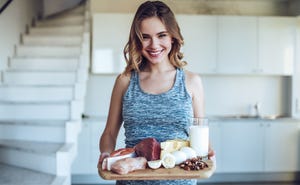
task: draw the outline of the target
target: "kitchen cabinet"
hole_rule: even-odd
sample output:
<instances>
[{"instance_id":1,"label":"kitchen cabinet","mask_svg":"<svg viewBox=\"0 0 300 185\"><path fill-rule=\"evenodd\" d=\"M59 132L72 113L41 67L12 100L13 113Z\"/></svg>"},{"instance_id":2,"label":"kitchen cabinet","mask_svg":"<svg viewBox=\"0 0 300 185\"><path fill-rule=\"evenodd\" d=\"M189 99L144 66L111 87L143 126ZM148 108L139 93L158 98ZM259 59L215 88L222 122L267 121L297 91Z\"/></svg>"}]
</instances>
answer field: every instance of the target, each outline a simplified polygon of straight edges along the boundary
<instances>
[{"instance_id":1,"label":"kitchen cabinet","mask_svg":"<svg viewBox=\"0 0 300 185\"><path fill-rule=\"evenodd\" d=\"M222 152L221 149L221 127L222 123L217 121L210 121L209 126L209 140L211 148L214 150L216 158L217 164L216 173L221 172L223 171L223 167L221 161L219 160Z\"/></svg>"},{"instance_id":2,"label":"kitchen cabinet","mask_svg":"<svg viewBox=\"0 0 300 185\"><path fill-rule=\"evenodd\" d=\"M233 74L251 74L257 67L257 17L243 16L218 16L218 47L217 72L222 74L226 73Z\"/></svg>"},{"instance_id":3,"label":"kitchen cabinet","mask_svg":"<svg viewBox=\"0 0 300 185\"><path fill-rule=\"evenodd\" d=\"M259 68L257 72L258 73L276 75L292 75L295 57L296 35L296 18L288 17L258 17L258 49L259 57L258 55L259 64Z\"/></svg>"},{"instance_id":4,"label":"kitchen cabinet","mask_svg":"<svg viewBox=\"0 0 300 185\"><path fill-rule=\"evenodd\" d=\"M300 53L295 51L296 59L294 67L294 73L292 79L292 90L291 105L291 109L292 117L300 119ZM296 51L299 51L300 47L298 43L300 43L300 21L298 18L297 20L297 24L296 39L297 37L296 44Z\"/></svg>"},{"instance_id":5,"label":"kitchen cabinet","mask_svg":"<svg viewBox=\"0 0 300 185\"><path fill-rule=\"evenodd\" d=\"M183 61L184 60L188 62L187 69L194 72L203 74L204 73L215 73L216 67L216 62L217 40L217 16L210 16L188 15L177 15L176 17L179 25L181 29L182 34L184 38L184 44L182 48L182 51L184 55Z\"/></svg>"},{"instance_id":6,"label":"kitchen cabinet","mask_svg":"<svg viewBox=\"0 0 300 185\"><path fill-rule=\"evenodd\" d=\"M288 122L279 122L273 121L271 122L265 123L265 143L264 141L265 149L265 157L264 155L265 161L265 171L270 172L289 172L300 171L300 163L299 159L300 153L300 124L287 121Z\"/></svg>"},{"instance_id":7,"label":"kitchen cabinet","mask_svg":"<svg viewBox=\"0 0 300 185\"><path fill-rule=\"evenodd\" d=\"M248 121L242 122L231 121L226 121L222 123L221 130L221 148L222 152L219 161L223 167L222 172L233 172L231 173L240 172L262 172L264 167L264 159L263 155L264 145L263 146L264 138L264 130L259 122Z\"/></svg>"},{"instance_id":8,"label":"kitchen cabinet","mask_svg":"<svg viewBox=\"0 0 300 185\"><path fill-rule=\"evenodd\" d=\"M300 140L299 136L300 128L300 122L292 120L269 121L265 120L254 120L240 121L234 120L236 121L226 121L222 122L221 131L221 156L219 156L219 164L221 161L222 167L222 172L291 172L300 171L300 164L299 160L300 150Z\"/></svg>"},{"instance_id":9,"label":"kitchen cabinet","mask_svg":"<svg viewBox=\"0 0 300 185\"><path fill-rule=\"evenodd\" d=\"M187 69L197 73L206 74L244 74L285 75L289 76L293 74L296 52L296 34L297 18L293 17L235 16L193 15L178 14L176 17L184 39L184 44L181 50L184 55L183 60L188 61ZM93 28L92 73L113 73L113 74L122 72L126 64L123 55L123 49L128 40L131 23L133 18L133 14L103 13L93 14Z\"/></svg>"}]
</instances>

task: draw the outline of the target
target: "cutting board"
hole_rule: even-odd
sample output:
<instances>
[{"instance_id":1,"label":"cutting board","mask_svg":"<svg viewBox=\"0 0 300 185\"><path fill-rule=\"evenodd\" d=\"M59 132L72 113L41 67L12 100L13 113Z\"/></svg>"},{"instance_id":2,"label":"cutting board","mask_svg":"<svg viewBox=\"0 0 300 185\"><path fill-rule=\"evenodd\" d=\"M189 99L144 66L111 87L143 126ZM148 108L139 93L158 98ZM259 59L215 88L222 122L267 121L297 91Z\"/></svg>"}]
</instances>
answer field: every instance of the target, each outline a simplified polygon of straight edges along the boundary
<instances>
[{"instance_id":1,"label":"cutting board","mask_svg":"<svg viewBox=\"0 0 300 185\"><path fill-rule=\"evenodd\" d=\"M205 179L210 177L214 172L216 168L213 161L211 160L204 161L208 164L208 168L202 169L204 170L194 171L189 171L182 169L179 166L175 166L177 167L171 169L167 169L162 167L158 169L152 169L148 168L143 170L138 170L127 174L121 175L106 170L98 169L98 172L101 177L106 180L163 180L184 179Z\"/></svg>"}]
</instances>

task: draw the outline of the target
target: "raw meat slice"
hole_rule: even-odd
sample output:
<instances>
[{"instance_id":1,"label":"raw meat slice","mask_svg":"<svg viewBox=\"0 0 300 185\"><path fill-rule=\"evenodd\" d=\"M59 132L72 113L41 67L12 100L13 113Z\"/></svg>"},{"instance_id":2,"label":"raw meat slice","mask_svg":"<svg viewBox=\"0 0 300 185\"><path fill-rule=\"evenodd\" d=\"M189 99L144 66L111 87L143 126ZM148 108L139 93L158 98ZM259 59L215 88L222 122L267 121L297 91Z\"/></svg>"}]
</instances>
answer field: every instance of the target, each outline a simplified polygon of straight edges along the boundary
<instances>
[{"instance_id":1,"label":"raw meat slice","mask_svg":"<svg viewBox=\"0 0 300 185\"><path fill-rule=\"evenodd\" d=\"M154 138L146 138L138 143L135 147L135 151L137 155L137 156L141 157L145 157L148 161L159 160L160 158L160 154L161 150L160 143Z\"/></svg>"}]
</instances>

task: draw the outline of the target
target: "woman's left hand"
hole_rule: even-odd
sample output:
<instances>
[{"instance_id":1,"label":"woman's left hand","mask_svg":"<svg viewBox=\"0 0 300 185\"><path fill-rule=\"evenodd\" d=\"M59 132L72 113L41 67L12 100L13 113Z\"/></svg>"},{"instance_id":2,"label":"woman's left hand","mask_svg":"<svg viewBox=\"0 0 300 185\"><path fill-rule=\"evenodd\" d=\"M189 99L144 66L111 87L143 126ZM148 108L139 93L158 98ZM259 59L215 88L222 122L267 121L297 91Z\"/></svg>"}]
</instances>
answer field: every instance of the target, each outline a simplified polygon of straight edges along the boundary
<instances>
[{"instance_id":1,"label":"woman's left hand","mask_svg":"<svg viewBox=\"0 0 300 185\"><path fill-rule=\"evenodd\" d=\"M213 165L216 169L217 164L216 163L216 158L215 151L213 149L209 148L208 157L208 159L213 161L214 165Z\"/></svg>"},{"instance_id":2,"label":"woman's left hand","mask_svg":"<svg viewBox=\"0 0 300 185\"><path fill-rule=\"evenodd\" d=\"M214 158L215 158L215 151L210 148L209 147L208 157L209 159Z\"/></svg>"}]
</instances>

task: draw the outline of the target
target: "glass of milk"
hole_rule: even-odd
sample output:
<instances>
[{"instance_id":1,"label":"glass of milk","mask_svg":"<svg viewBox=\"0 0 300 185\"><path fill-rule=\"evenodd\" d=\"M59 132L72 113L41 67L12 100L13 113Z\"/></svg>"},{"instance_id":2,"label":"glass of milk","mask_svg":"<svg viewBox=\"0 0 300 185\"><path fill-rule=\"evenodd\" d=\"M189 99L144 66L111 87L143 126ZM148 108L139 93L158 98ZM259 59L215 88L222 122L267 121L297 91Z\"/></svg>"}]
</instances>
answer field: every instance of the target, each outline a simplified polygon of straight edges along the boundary
<instances>
[{"instance_id":1,"label":"glass of milk","mask_svg":"<svg viewBox=\"0 0 300 185\"><path fill-rule=\"evenodd\" d=\"M189 129L189 135L190 147L194 149L196 152L197 156L205 157L208 156L209 144L209 128L208 119L206 118L192 118L192 124Z\"/></svg>"}]
</instances>

